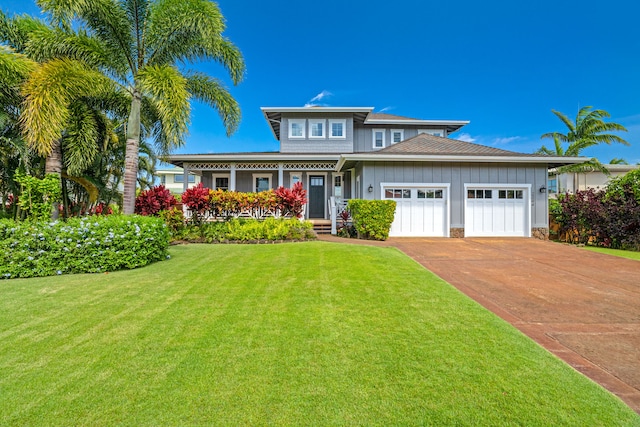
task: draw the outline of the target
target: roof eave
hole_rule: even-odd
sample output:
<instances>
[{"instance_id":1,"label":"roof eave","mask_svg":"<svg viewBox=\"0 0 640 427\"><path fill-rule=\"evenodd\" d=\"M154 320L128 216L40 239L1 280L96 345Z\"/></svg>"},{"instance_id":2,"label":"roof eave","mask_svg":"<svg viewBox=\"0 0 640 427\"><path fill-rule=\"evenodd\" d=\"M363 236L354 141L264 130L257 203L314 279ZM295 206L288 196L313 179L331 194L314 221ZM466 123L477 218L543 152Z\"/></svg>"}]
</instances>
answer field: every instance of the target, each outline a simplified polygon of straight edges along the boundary
<instances>
[{"instance_id":1,"label":"roof eave","mask_svg":"<svg viewBox=\"0 0 640 427\"><path fill-rule=\"evenodd\" d=\"M347 162L378 161L424 161L435 162L490 163L528 163L545 164L549 167L556 167L571 164L577 164L585 162L589 159L585 157L544 156L532 156L506 155L502 156L488 155L444 155L410 154L386 154L386 155L366 153L361 153L357 154L349 154L341 156L336 169L340 171Z\"/></svg>"}]
</instances>

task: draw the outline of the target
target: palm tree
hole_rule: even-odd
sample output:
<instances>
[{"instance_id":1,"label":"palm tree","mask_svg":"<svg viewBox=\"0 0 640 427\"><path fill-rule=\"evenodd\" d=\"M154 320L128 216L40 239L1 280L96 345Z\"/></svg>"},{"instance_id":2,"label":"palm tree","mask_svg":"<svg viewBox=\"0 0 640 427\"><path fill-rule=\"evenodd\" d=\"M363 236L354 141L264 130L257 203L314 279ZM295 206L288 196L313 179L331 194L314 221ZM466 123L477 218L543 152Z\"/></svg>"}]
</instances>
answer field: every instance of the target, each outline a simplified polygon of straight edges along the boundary
<instances>
[{"instance_id":1,"label":"palm tree","mask_svg":"<svg viewBox=\"0 0 640 427\"><path fill-rule=\"evenodd\" d=\"M609 161L609 164L625 165L629 165L628 161L622 158L614 158Z\"/></svg>"},{"instance_id":2,"label":"palm tree","mask_svg":"<svg viewBox=\"0 0 640 427\"><path fill-rule=\"evenodd\" d=\"M628 131L625 127L617 123L604 121L604 118L609 118L610 114L604 110L592 110L592 106L587 106L580 109L574 123L566 115L556 110L551 111L568 127L568 132L564 134L557 132L546 133L541 136L542 139L553 138L554 142L554 149L550 149L543 145L536 153L563 156L570 156L575 157L580 156L583 150L592 146L604 143L609 144L614 142L629 145L627 141L610 132ZM598 170L608 173L606 169L595 157L583 163L559 168L559 172L583 172L593 170ZM563 148L563 143L567 143L567 148Z\"/></svg>"},{"instance_id":3,"label":"palm tree","mask_svg":"<svg viewBox=\"0 0 640 427\"><path fill-rule=\"evenodd\" d=\"M62 30L33 40L30 49L34 56L71 58L93 67L130 94L130 105L127 115L123 213L132 214L134 209L139 150L141 134L141 120L145 108L150 108L159 120L151 131L160 154L165 154L184 143L189 121L191 97L208 104L218 111L229 136L235 131L240 119L240 108L222 82L202 73L182 71L177 65L202 60L210 60L220 63L227 71L235 85L243 79L245 67L241 52L222 34L225 28L224 19L217 5L208 0L40 0L38 4L58 21ZM56 117L55 113L47 115L31 109L32 139L49 139L63 129L60 122L48 127L44 122ZM70 31L72 22L81 29L74 32ZM60 103L49 107L57 110ZM46 127L56 131L48 134Z\"/></svg>"}]
</instances>

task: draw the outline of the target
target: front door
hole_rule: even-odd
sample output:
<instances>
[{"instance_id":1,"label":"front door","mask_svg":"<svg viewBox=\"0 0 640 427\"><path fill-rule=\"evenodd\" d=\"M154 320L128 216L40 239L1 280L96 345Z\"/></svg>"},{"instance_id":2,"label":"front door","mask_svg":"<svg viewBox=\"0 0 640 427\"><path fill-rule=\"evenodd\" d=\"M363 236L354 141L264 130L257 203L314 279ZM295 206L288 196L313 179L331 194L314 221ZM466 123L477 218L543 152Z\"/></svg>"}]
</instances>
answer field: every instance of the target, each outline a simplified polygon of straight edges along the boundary
<instances>
[{"instance_id":1,"label":"front door","mask_svg":"<svg viewBox=\"0 0 640 427\"><path fill-rule=\"evenodd\" d=\"M325 176L319 176L311 175L309 178L309 218L324 218L325 194Z\"/></svg>"}]
</instances>

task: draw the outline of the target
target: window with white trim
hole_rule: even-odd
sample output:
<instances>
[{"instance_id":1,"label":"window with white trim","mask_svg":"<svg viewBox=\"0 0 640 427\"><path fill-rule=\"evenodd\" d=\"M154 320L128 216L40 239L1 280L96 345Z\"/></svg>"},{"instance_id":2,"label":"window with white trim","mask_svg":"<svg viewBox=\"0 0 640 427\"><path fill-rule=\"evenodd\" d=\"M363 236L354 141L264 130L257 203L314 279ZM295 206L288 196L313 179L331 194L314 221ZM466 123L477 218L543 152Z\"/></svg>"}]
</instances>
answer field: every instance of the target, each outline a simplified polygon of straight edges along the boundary
<instances>
[{"instance_id":1,"label":"window with white trim","mask_svg":"<svg viewBox=\"0 0 640 427\"><path fill-rule=\"evenodd\" d=\"M418 131L418 135L421 134L425 134L441 137L445 136L444 135L444 130L438 129L419 129Z\"/></svg>"},{"instance_id":2,"label":"window with white trim","mask_svg":"<svg viewBox=\"0 0 640 427\"><path fill-rule=\"evenodd\" d=\"M346 139L346 120L329 120L329 138L342 139Z\"/></svg>"},{"instance_id":3,"label":"window with white trim","mask_svg":"<svg viewBox=\"0 0 640 427\"><path fill-rule=\"evenodd\" d=\"M325 138L325 120L309 120L310 132L310 138Z\"/></svg>"},{"instance_id":4,"label":"window with white trim","mask_svg":"<svg viewBox=\"0 0 640 427\"><path fill-rule=\"evenodd\" d=\"M271 189L271 184L272 174L253 174L253 191L258 192L265 191Z\"/></svg>"},{"instance_id":5,"label":"window with white trim","mask_svg":"<svg viewBox=\"0 0 640 427\"><path fill-rule=\"evenodd\" d=\"M302 182L302 174L298 172L296 172L290 174L290 186L293 187L296 183L301 182Z\"/></svg>"},{"instance_id":6,"label":"window with white trim","mask_svg":"<svg viewBox=\"0 0 640 427\"><path fill-rule=\"evenodd\" d=\"M470 199L491 199L492 197L492 190L490 189L468 189L467 192L467 198Z\"/></svg>"},{"instance_id":7,"label":"window with white trim","mask_svg":"<svg viewBox=\"0 0 640 427\"><path fill-rule=\"evenodd\" d=\"M385 130L383 129L373 129L372 134L373 138L373 148L384 148L385 144Z\"/></svg>"},{"instance_id":8,"label":"window with white trim","mask_svg":"<svg viewBox=\"0 0 640 427\"><path fill-rule=\"evenodd\" d=\"M229 190L230 175L228 174L214 174L212 175L213 183L213 189L216 190Z\"/></svg>"},{"instance_id":9,"label":"window with white trim","mask_svg":"<svg viewBox=\"0 0 640 427\"><path fill-rule=\"evenodd\" d=\"M303 119L288 119L289 129L289 138L305 138L305 127L306 121Z\"/></svg>"},{"instance_id":10,"label":"window with white trim","mask_svg":"<svg viewBox=\"0 0 640 427\"><path fill-rule=\"evenodd\" d=\"M343 174L339 173L341 174L334 174L333 178L334 182L334 188L333 195L336 197L341 198L343 195L342 189L343 183Z\"/></svg>"},{"instance_id":11,"label":"window with white trim","mask_svg":"<svg viewBox=\"0 0 640 427\"><path fill-rule=\"evenodd\" d=\"M178 174L180 175L174 175L174 183L184 183L184 175L182 174ZM195 183L195 176L190 174L188 176L188 182L191 183Z\"/></svg>"},{"instance_id":12,"label":"window with white trim","mask_svg":"<svg viewBox=\"0 0 640 427\"><path fill-rule=\"evenodd\" d=\"M400 142L405 139L404 138L404 130L400 129L392 129L391 132L391 144L394 144Z\"/></svg>"}]
</instances>

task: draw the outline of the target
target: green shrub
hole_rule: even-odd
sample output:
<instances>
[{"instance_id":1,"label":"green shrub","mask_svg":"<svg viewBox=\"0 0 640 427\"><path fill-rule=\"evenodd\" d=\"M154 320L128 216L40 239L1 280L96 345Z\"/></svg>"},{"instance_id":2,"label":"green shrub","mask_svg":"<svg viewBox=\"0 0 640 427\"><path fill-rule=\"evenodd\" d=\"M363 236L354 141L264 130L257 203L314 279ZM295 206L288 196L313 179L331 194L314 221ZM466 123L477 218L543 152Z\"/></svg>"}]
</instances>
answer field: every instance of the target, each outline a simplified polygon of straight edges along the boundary
<instances>
[{"instance_id":1,"label":"green shrub","mask_svg":"<svg viewBox=\"0 0 640 427\"><path fill-rule=\"evenodd\" d=\"M232 241L245 242L268 241L299 240L304 240L315 238L312 228L312 224L306 221L301 222L299 219L270 218L264 220L246 219L239 219L235 218L224 222L212 222L201 225L203 231L201 234L207 242L217 242ZM188 239L187 235L184 239Z\"/></svg>"},{"instance_id":2,"label":"green shrub","mask_svg":"<svg viewBox=\"0 0 640 427\"><path fill-rule=\"evenodd\" d=\"M396 202L391 200L372 200L350 199L347 207L351 214L354 226L360 238L376 240L387 240L391 225L394 219Z\"/></svg>"},{"instance_id":3,"label":"green shrub","mask_svg":"<svg viewBox=\"0 0 640 427\"><path fill-rule=\"evenodd\" d=\"M67 221L28 223L19 223L9 220L0 220L0 278L36 277L72 273L88 273L103 272L140 267L167 257L169 234L167 227L160 218L150 217L109 215L111 216L72 218Z\"/></svg>"}]
</instances>

